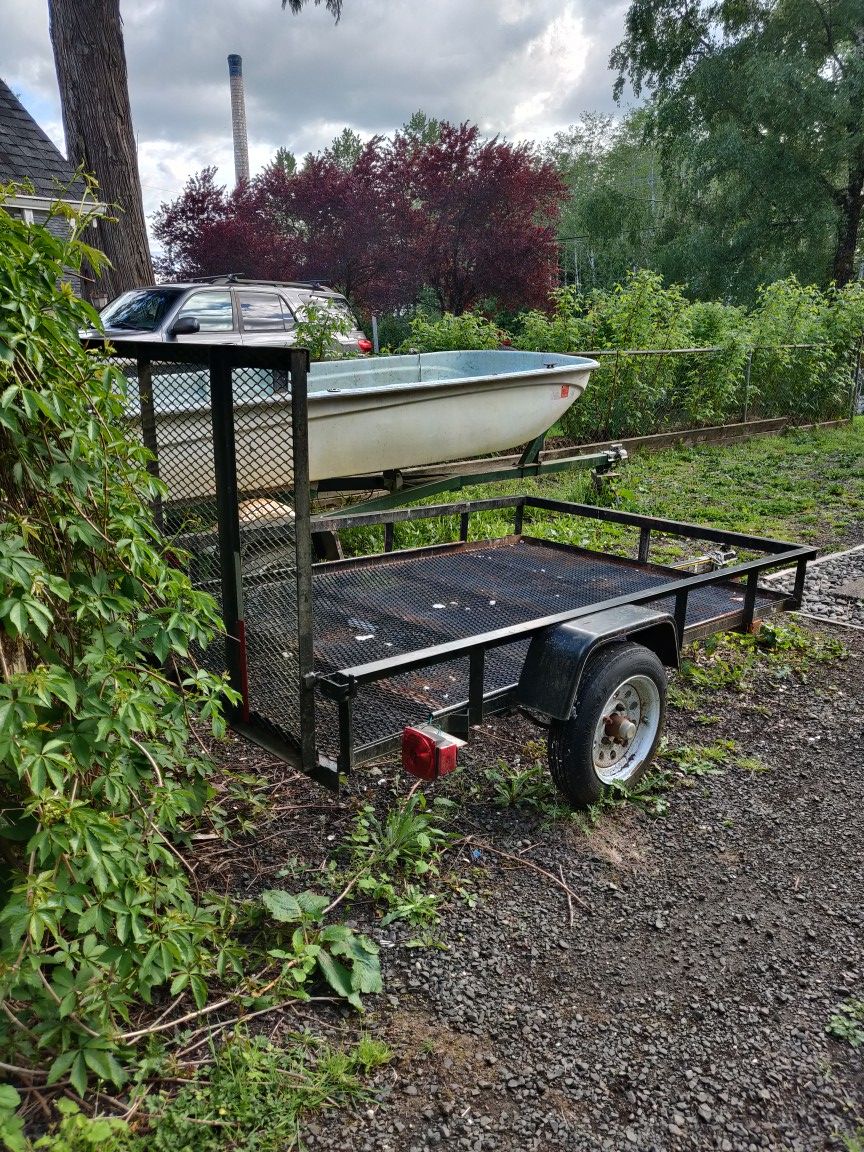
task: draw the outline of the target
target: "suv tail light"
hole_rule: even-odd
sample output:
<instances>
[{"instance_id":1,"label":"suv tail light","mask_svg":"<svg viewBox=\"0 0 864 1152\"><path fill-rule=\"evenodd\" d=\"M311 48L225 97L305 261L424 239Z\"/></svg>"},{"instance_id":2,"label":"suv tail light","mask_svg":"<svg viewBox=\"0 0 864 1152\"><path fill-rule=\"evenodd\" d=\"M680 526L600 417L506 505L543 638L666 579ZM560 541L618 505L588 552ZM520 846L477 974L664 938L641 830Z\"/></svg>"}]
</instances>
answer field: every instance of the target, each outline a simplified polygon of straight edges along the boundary
<instances>
[{"instance_id":1,"label":"suv tail light","mask_svg":"<svg viewBox=\"0 0 864 1152\"><path fill-rule=\"evenodd\" d=\"M357 345L359 350L364 353L370 353L373 349L373 343L367 338L363 337L357 340Z\"/></svg>"},{"instance_id":2,"label":"suv tail light","mask_svg":"<svg viewBox=\"0 0 864 1152\"><path fill-rule=\"evenodd\" d=\"M416 726L403 729L402 744L402 758L403 768L411 775L428 780L434 780L452 771L456 766L458 748L464 745L465 741L451 736L429 725Z\"/></svg>"}]
</instances>

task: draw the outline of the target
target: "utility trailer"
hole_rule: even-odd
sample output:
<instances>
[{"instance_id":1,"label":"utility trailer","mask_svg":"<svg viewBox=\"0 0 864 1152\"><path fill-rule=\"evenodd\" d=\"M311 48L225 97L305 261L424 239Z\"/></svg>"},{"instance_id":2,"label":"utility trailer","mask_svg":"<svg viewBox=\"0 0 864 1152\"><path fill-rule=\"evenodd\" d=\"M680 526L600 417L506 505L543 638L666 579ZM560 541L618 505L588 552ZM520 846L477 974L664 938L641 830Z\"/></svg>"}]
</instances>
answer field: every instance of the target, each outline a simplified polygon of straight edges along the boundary
<instances>
[{"instance_id":1,"label":"utility trailer","mask_svg":"<svg viewBox=\"0 0 864 1152\"><path fill-rule=\"evenodd\" d=\"M148 418L147 383L157 371L186 389L185 375L207 373L212 435L210 449L202 454L199 421L195 428L196 447L176 498L167 490L153 509L198 586L212 592L220 604L226 636L200 659L228 675L242 700L231 718L235 727L332 788L353 769L401 748L406 768L431 778L451 768L454 748L487 714L517 707L548 729L550 769L559 788L575 804L591 803L611 784L633 784L651 760L663 729L667 668L677 666L682 645L717 631L751 628L757 620L800 603L807 564L815 549L702 526L524 495L430 506L313 516L310 508L306 392L307 357L303 350L189 346L176 348L127 343L115 359L139 388L142 440L154 452L150 467L158 475L158 430ZM273 436L250 445L235 436L235 412L260 392L262 369L290 382L291 403L273 406ZM733 548L745 557L728 568L691 572L651 561L657 537ZM339 531L380 532L381 552L324 563L313 562L312 534ZM586 539L597 520L617 525L632 546L632 557L556 541L555 524L584 525ZM454 539L428 547L396 549L396 532L432 518L452 524ZM279 476L290 475L292 484L243 489L237 478L261 471L262 461L242 458L279 451ZM759 585L767 571L795 566L792 595ZM488 515L507 521L508 532L484 540ZM183 463L172 448L172 476Z\"/></svg>"},{"instance_id":2,"label":"utility trailer","mask_svg":"<svg viewBox=\"0 0 864 1152\"><path fill-rule=\"evenodd\" d=\"M610 784L633 784L649 764L663 731L667 667L677 667L682 645L719 631L750 629L757 620L799 603L811 548L679 522L531 496L516 497L316 519L312 524L328 530L381 527L385 543L384 553L317 565L312 570L315 633L314 648L318 743L332 773L343 773L401 747L408 769L435 776L437 731L463 738L490 713L518 708L548 730L549 764L557 786L577 806L594 802ZM633 559L532 535L532 525L540 518L585 523L606 521L629 528L636 544ZM706 572L690 572L649 561L652 539L705 541L755 555L734 566ZM431 547L392 550L393 525L433 518L450 517L459 527L459 540ZM489 512L512 517L513 534L472 541L470 528ZM796 565L796 585L791 597L758 585L766 570ZM417 728L429 743L416 740Z\"/></svg>"}]
</instances>

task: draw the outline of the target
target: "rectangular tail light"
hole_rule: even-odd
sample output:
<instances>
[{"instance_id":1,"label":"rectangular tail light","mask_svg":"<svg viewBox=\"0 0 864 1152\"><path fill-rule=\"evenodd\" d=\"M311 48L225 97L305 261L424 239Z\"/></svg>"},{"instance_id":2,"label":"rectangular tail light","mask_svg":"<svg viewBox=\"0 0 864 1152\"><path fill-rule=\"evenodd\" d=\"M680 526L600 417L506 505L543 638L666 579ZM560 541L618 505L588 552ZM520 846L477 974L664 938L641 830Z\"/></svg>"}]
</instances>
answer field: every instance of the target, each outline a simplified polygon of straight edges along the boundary
<instances>
[{"instance_id":1,"label":"rectangular tail light","mask_svg":"<svg viewBox=\"0 0 864 1152\"><path fill-rule=\"evenodd\" d=\"M465 742L429 725L407 726L403 731L402 742L402 767L410 774L421 779L434 780L449 773L456 767L458 750Z\"/></svg>"}]
</instances>

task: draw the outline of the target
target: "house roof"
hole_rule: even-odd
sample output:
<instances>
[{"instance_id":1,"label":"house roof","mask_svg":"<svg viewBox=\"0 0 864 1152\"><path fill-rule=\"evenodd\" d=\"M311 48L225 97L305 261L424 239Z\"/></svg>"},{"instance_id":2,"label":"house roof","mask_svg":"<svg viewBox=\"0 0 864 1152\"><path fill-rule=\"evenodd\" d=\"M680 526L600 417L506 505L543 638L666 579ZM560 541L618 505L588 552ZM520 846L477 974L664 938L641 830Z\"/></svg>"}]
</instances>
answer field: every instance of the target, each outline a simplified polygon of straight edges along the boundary
<instances>
[{"instance_id":1,"label":"house roof","mask_svg":"<svg viewBox=\"0 0 864 1152\"><path fill-rule=\"evenodd\" d=\"M0 184L29 182L33 187L35 196L53 200L59 199L79 201L85 192L84 181L72 181L76 172L4 82L0 78ZM57 193L66 188L61 197Z\"/></svg>"}]
</instances>

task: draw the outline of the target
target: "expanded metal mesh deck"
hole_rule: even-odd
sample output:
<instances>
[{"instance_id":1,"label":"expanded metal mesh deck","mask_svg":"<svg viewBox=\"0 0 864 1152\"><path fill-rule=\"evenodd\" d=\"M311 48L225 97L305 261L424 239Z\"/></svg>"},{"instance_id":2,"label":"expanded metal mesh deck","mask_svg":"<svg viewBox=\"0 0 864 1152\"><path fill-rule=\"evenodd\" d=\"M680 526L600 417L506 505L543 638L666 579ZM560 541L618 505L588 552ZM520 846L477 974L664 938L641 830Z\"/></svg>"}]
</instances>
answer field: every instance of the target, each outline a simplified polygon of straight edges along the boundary
<instances>
[{"instance_id":1,"label":"expanded metal mesh deck","mask_svg":"<svg viewBox=\"0 0 864 1152\"><path fill-rule=\"evenodd\" d=\"M313 575L316 672L330 672L498 629L658 587L680 578L682 574L522 537L464 545L455 550L412 556L393 555L375 561L321 568ZM358 746L378 741L468 698L468 657L401 675L362 687L354 713L355 736ZM732 627L743 610L744 591L741 585L730 581L694 589L688 596L687 629L719 619ZM528 641L522 640L486 652L486 693L506 688L518 681ZM318 712L318 744L330 755L338 743L334 708L322 700ZM777 601L769 594L757 597L757 613ZM673 601L656 601L673 612Z\"/></svg>"}]
</instances>

